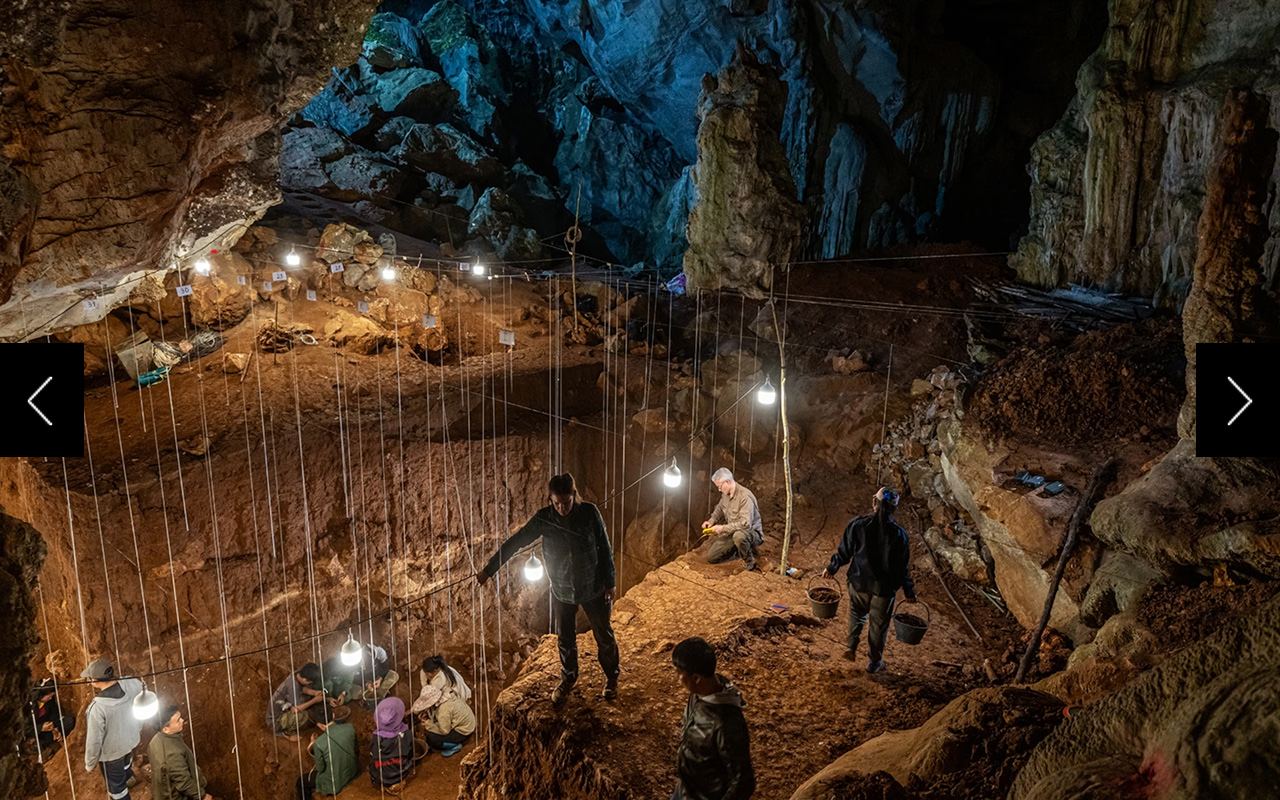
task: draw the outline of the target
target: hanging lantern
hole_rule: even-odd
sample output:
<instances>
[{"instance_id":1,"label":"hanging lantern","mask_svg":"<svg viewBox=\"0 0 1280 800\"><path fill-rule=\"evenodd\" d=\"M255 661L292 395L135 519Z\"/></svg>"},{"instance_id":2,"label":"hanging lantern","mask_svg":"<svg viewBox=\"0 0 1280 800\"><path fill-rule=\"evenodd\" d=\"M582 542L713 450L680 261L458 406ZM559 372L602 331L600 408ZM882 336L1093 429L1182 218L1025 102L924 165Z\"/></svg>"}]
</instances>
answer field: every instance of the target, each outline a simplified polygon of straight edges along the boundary
<instances>
[{"instance_id":1,"label":"hanging lantern","mask_svg":"<svg viewBox=\"0 0 1280 800\"><path fill-rule=\"evenodd\" d=\"M531 556L526 563L524 567L524 575L529 582L537 582L541 580L544 574L544 568L542 562L535 556Z\"/></svg>"},{"instance_id":2,"label":"hanging lantern","mask_svg":"<svg viewBox=\"0 0 1280 800\"><path fill-rule=\"evenodd\" d=\"M135 719L142 720L148 720L153 718L158 711L158 698L156 694L144 687L143 691L135 697L132 708L132 712Z\"/></svg>"},{"instance_id":3,"label":"hanging lantern","mask_svg":"<svg viewBox=\"0 0 1280 800\"><path fill-rule=\"evenodd\" d=\"M353 636L349 633L348 641L341 647L340 657L343 664L349 666L353 666L361 662L363 651L360 643L354 640Z\"/></svg>"},{"instance_id":4,"label":"hanging lantern","mask_svg":"<svg viewBox=\"0 0 1280 800\"><path fill-rule=\"evenodd\" d=\"M682 475L677 465L675 457L673 457L672 464L663 472L663 482L666 487L673 488L679 487L682 482Z\"/></svg>"},{"instance_id":5,"label":"hanging lantern","mask_svg":"<svg viewBox=\"0 0 1280 800\"><path fill-rule=\"evenodd\" d=\"M485 272L485 266L480 263L476 263L472 269L473 274L478 275L483 275Z\"/></svg>"},{"instance_id":6,"label":"hanging lantern","mask_svg":"<svg viewBox=\"0 0 1280 800\"><path fill-rule=\"evenodd\" d=\"M211 270L211 265L208 259L203 256L194 262L194 267L197 272L202 275L208 275Z\"/></svg>"},{"instance_id":7,"label":"hanging lantern","mask_svg":"<svg viewBox=\"0 0 1280 800\"><path fill-rule=\"evenodd\" d=\"M290 252L286 255L285 260L287 266L295 267L300 265L301 261L301 256L297 253L295 248L291 248Z\"/></svg>"},{"instance_id":8,"label":"hanging lantern","mask_svg":"<svg viewBox=\"0 0 1280 800\"><path fill-rule=\"evenodd\" d=\"M776 401L777 393L767 377L764 383L757 392L757 402L763 405L771 405Z\"/></svg>"},{"instance_id":9,"label":"hanging lantern","mask_svg":"<svg viewBox=\"0 0 1280 800\"><path fill-rule=\"evenodd\" d=\"M396 270L391 266L387 266L382 269L381 274L383 280L388 281L393 281L396 277Z\"/></svg>"}]
</instances>

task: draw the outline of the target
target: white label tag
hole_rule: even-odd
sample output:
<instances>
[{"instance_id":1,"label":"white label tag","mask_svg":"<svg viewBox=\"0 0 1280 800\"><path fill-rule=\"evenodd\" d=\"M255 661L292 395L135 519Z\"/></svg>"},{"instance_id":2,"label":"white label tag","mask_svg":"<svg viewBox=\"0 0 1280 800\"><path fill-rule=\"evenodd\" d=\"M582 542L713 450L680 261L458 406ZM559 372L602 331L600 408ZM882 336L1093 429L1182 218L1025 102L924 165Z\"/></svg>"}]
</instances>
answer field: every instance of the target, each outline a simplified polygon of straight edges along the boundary
<instances>
[{"instance_id":1,"label":"white label tag","mask_svg":"<svg viewBox=\"0 0 1280 800\"><path fill-rule=\"evenodd\" d=\"M273 281L283 281L287 280L287 276L286 272L282 271L274 271L271 276Z\"/></svg>"},{"instance_id":2,"label":"white label tag","mask_svg":"<svg viewBox=\"0 0 1280 800\"><path fill-rule=\"evenodd\" d=\"M342 262L334 262L330 267L331 273L340 273L344 271L344 266Z\"/></svg>"},{"instance_id":3,"label":"white label tag","mask_svg":"<svg viewBox=\"0 0 1280 800\"><path fill-rule=\"evenodd\" d=\"M499 334L499 340L500 344L505 345L514 346L515 342L515 335L513 330L500 329Z\"/></svg>"},{"instance_id":4,"label":"white label tag","mask_svg":"<svg viewBox=\"0 0 1280 800\"><path fill-rule=\"evenodd\" d=\"M307 300L312 301L316 300L316 290L306 290L306 296Z\"/></svg>"},{"instance_id":5,"label":"white label tag","mask_svg":"<svg viewBox=\"0 0 1280 800\"><path fill-rule=\"evenodd\" d=\"M269 281L264 281L262 287L263 291L270 292L273 290L273 284Z\"/></svg>"},{"instance_id":6,"label":"white label tag","mask_svg":"<svg viewBox=\"0 0 1280 800\"><path fill-rule=\"evenodd\" d=\"M97 298L91 298L83 301L82 306L85 311L94 311L100 308L100 300Z\"/></svg>"},{"instance_id":7,"label":"white label tag","mask_svg":"<svg viewBox=\"0 0 1280 800\"><path fill-rule=\"evenodd\" d=\"M241 275L242 276L237 276L237 280L239 285L246 285L247 281L245 276Z\"/></svg>"},{"instance_id":8,"label":"white label tag","mask_svg":"<svg viewBox=\"0 0 1280 800\"><path fill-rule=\"evenodd\" d=\"M361 313L365 313L369 312L369 303L364 301L359 301L357 305L358 309Z\"/></svg>"},{"instance_id":9,"label":"white label tag","mask_svg":"<svg viewBox=\"0 0 1280 800\"><path fill-rule=\"evenodd\" d=\"M192 286L188 285L180 285L176 287L176 292L178 297L184 297L192 295Z\"/></svg>"},{"instance_id":10,"label":"white label tag","mask_svg":"<svg viewBox=\"0 0 1280 800\"><path fill-rule=\"evenodd\" d=\"M435 315L429 314L424 314L422 317L422 323L424 327L429 329L437 327L437 321Z\"/></svg>"}]
</instances>

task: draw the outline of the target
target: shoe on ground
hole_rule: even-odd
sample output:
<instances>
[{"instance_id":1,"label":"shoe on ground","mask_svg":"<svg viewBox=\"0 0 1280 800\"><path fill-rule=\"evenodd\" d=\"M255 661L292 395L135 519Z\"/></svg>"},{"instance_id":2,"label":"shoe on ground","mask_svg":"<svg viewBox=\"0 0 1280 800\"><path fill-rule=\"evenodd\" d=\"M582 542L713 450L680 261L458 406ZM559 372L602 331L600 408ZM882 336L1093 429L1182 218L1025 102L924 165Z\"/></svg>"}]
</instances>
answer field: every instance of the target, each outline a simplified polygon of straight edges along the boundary
<instances>
[{"instance_id":1,"label":"shoe on ground","mask_svg":"<svg viewBox=\"0 0 1280 800\"><path fill-rule=\"evenodd\" d=\"M756 571L757 565L755 561L751 561L744 564L744 571L749 572Z\"/></svg>"},{"instance_id":2,"label":"shoe on ground","mask_svg":"<svg viewBox=\"0 0 1280 800\"><path fill-rule=\"evenodd\" d=\"M572 688L572 684L560 683L553 691L551 695L551 702L555 705L561 704L567 697Z\"/></svg>"},{"instance_id":3,"label":"shoe on ground","mask_svg":"<svg viewBox=\"0 0 1280 800\"><path fill-rule=\"evenodd\" d=\"M616 700L618 696L617 681L611 681L606 683L606 685L600 695L603 700L610 701Z\"/></svg>"},{"instance_id":4,"label":"shoe on ground","mask_svg":"<svg viewBox=\"0 0 1280 800\"><path fill-rule=\"evenodd\" d=\"M883 672L886 667L886 663L882 660L875 662L868 662L867 671L872 674Z\"/></svg>"},{"instance_id":5,"label":"shoe on ground","mask_svg":"<svg viewBox=\"0 0 1280 800\"><path fill-rule=\"evenodd\" d=\"M134 788L137 783L137 779L136 775L130 775L126 782L126 787L130 789Z\"/></svg>"},{"instance_id":6,"label":"shoe on ground","mask_svg":"<svg viewBox=\"0 0 1280 800\"><path fill-rule=\"evenodd\" d=\"M847 661L857 661L857 655L856 650L851 649L847 649L841 654L841 658Z\"/></svg>"},{"instance_id":7,"label":"shoe on ground","mask_svg":"<svg viewBox=\"0 0 1280 800\"><path fill-rule=\"evenodd\" d=\"M442 756L446 758L452 757L452 756L457 754L463 748L463 744L456 744L446 743L442 749Z\"/></svg>"}]
</instances>

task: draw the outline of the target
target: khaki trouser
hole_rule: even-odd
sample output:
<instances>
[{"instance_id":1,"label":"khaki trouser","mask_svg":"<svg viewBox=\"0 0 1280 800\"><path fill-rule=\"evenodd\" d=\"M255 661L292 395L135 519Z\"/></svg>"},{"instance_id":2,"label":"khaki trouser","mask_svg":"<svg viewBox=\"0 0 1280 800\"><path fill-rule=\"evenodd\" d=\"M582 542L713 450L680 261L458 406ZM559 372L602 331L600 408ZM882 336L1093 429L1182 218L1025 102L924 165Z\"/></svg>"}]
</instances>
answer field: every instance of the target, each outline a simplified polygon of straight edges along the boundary
<instances>
[{"instance_id":1,"label":"khaki trouser","mask_svg":"<svg viewBox=\"0 0 1280 800\"><path fill-rule=\"evenodd\" d=\"M290 710L281 713L277 720L276 726L278 732L288 734L295 734L310 725L311 721L307 711L296 711Z\"/></svg>"},{"instance_id":2,"label":"khaki trouser","mask_svg":"<svg viewBox=\"0 0 1280 800\"><path fill-rule=\"evenodd\" d=\"M390 695L393 689L399 681L399 674L394 670L389 670L383 678L381 683L372 693L372 698L375 702L380 701Z\"/></svg>"}]
</instances>

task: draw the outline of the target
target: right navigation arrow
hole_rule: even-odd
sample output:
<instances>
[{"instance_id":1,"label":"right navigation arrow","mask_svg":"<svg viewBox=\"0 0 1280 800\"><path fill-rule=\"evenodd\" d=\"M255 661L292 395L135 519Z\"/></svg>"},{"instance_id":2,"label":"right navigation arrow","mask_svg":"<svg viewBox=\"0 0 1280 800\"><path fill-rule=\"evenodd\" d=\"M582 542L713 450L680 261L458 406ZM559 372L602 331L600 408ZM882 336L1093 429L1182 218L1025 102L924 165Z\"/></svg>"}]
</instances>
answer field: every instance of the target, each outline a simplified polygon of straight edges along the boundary
<instances>
[{"instance_id":1,"label":"right navigation arrow","mask_svg":"<svg viewBox=\"0 0 1280 800\"><path fill-rule=\"evenodd\" d=\"M1232 425L1239 417L1253 402L1252 398L1238 385L1234 379L1228 376L1228 380L1231 384L1244 398L1246 402L1235 414L1228 422L1228 426Z\"/></svg>"}]
</instances>

